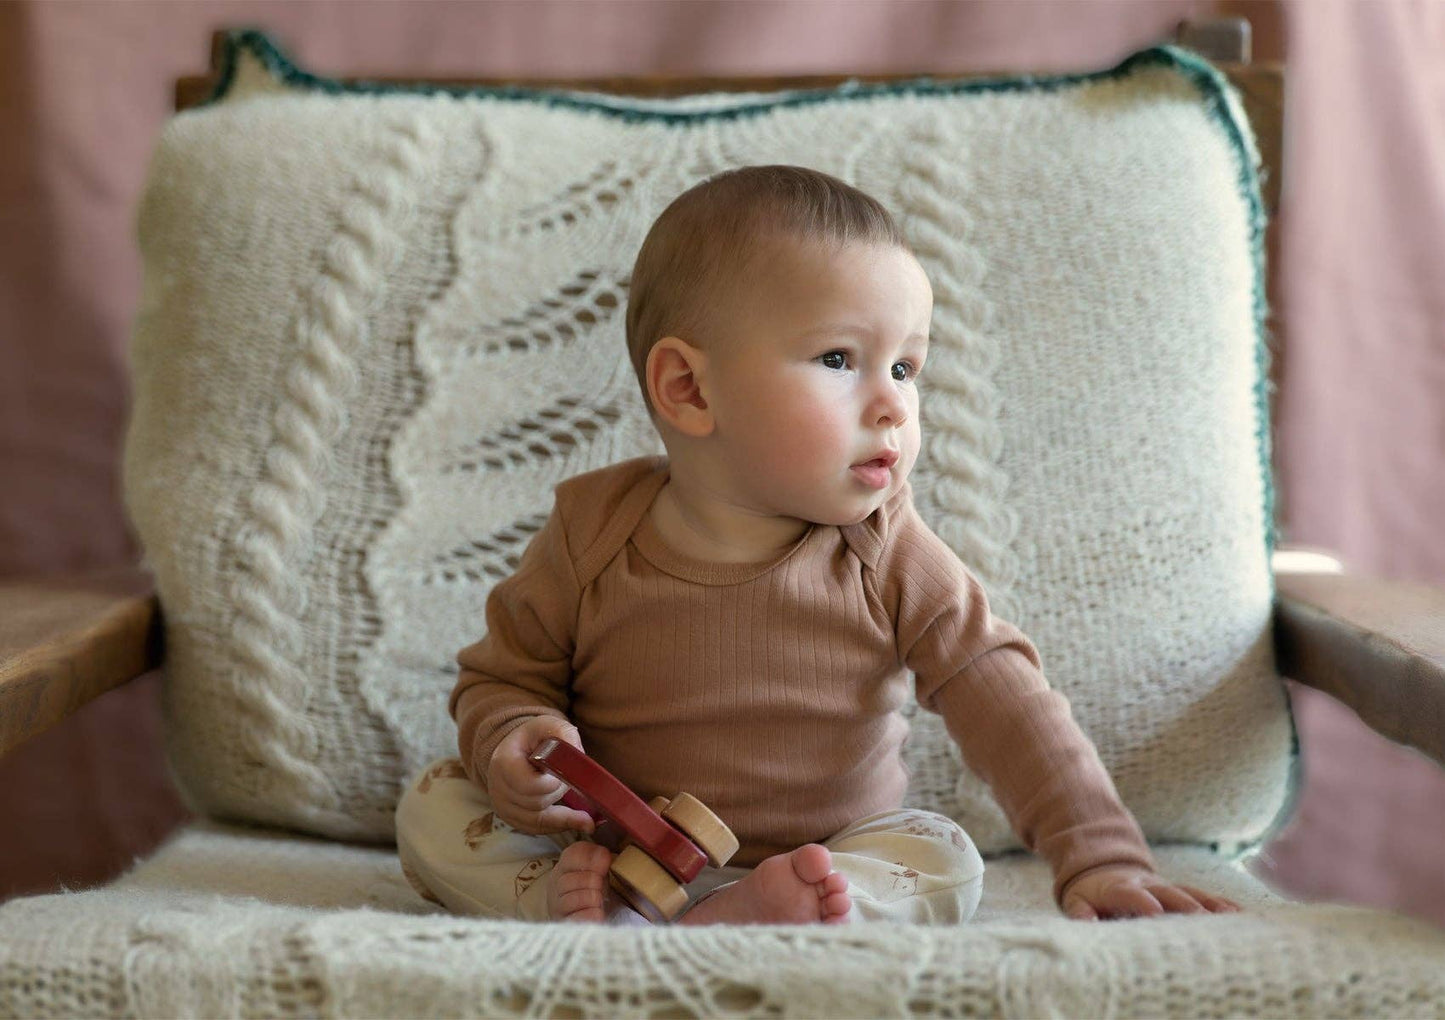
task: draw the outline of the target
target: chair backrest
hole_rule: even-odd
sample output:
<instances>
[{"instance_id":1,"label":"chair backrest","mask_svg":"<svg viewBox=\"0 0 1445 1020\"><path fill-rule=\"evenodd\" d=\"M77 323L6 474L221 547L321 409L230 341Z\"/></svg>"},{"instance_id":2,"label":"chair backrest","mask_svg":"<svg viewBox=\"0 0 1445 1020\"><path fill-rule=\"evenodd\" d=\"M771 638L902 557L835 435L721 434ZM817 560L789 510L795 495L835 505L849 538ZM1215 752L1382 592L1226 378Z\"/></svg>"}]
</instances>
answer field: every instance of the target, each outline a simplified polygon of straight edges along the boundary
<instances>
[{"instance_id":1,"label":"chair backrest","mask_svg":"<svg viewBox=\"0 0 1445 1020\"><path fill-rule=\"evenodd\" d=\"M1258 147L1262 193L1267 214L1272 217L1278 207L1283 135L1283 66L1275 62L1251 62L1250 27L1247 19L1230 17L1180 22L1177 43L1196 52L1216 66L1237 92ZM659 98L721 92L763 92L831 88L848 81L889 84L916 79L918 74L891 73L887 74L838 74L743 76L660 75L578 78L515 77L441 77L424 75L371 76L365 80L386 87L405 87L420 83L451 89L519 89L576 91L645 98ZM210 69L206 75L186 75L175 80L174 107L178 112L203 104L224 89L232 58L232 32L223 29L212 33ZM984 79L1017 78L1017 73L973 70L943 77ZM339 87L355 87L358 79L326 79Z\"/></svg>"},{"instance_id":2,"label":"chair backrest","mask_svg":"<svg viewBox=\"0 0 1445 1020\"><path fill-rule=\"evenodd\" d=\"M583 91L346 84L301 72L262 34L228 34L216 94L168 123L155 155L138 219L146 282L133 345L135 404L125 452L126 498L167 614L167 745L178 778L200 810L342 837L388 839L400 784L455 741L445 707L457 649L478 637L486 596L546 517L553 485L576 473L662 448L647 419L622 342L628 272L647 225L674 195L733 164L787 162L815 166L860 186L893 209L935 287L934 335L914 486L923 517L980 574L997 608L1023 625L1151 838L1243 844L1259 839L1287 805L1294 761L1292 724L1270 644L1272 519L1260 157L1238 96L1216 69L1185 49L1154 47L1098 74L878 81L643 99ZM936 718L915 716L912 801L959 817L985 852L1017 845L992 797L961 764Z\"/></svg>"}]
</instances>

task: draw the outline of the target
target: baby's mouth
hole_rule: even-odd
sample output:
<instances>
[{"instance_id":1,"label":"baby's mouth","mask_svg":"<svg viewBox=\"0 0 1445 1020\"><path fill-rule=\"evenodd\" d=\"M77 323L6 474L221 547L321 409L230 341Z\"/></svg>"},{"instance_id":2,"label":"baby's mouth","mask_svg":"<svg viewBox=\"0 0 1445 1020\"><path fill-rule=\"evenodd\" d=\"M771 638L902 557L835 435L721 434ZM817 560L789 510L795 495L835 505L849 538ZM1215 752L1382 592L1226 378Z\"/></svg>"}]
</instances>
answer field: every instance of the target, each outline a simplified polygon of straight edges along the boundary
<instances>
[{"instance_id":1,"label":"baby's mouth","mask_svg":"<svg viewBox=\"0 0 1445 1020\"><path fill-rule=\"evenodd\" d=\"M866 485L876 489L883 489L889 485L891 478L891 466L886 458L876 458L870 461L854 465L850 469L851 473Z\"/></svg>"},{"instance_id":2,"label":"baby's mouth","mask_svg":"<svg viewBox=\"0 0 1445 1020\"><path fill-rule=\"evenodd\" d=\"M900 460L900 454L897 450L885 449L880 455L867 461L853 465L854 468L875 468L890 469Z\"/></svg>"}]
</instances>

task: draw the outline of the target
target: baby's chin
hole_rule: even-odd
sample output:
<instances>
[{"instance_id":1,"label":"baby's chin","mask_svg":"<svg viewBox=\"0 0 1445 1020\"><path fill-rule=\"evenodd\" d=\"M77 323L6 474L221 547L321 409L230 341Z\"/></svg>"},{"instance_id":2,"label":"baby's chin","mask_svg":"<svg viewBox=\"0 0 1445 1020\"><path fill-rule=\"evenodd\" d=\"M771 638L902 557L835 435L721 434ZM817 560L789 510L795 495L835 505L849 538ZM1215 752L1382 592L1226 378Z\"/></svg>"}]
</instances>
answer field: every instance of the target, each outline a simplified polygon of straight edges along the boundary
<instances>
[{"instance_id":1,"label":"baby's chin","mask_svg":"<svg viewBox=\"0 0 1445 1020\"><path fill-rule=\"evenodd\" d=\"M882 491L882 495L875 495L857 508L840 509L828 515L826 519L817 519L814 523L837 526L846 526L855 525L863 522L897 494L901 489L901 484Z\"/></svg>"}]
</instances>

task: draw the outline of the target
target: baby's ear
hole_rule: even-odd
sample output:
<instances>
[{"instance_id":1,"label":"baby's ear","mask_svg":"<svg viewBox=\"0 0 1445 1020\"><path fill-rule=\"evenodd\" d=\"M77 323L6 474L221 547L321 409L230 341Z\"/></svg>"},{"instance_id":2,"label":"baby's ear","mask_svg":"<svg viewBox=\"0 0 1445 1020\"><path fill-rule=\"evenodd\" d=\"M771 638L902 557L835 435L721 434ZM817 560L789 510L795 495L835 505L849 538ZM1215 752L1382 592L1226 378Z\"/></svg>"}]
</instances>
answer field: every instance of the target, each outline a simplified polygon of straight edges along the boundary
<instances>
[{"instance_id":1,"label":"baby's ear","mask_svg":"<svg viewBox=\"0 0 1445 1020\"><path fill-rule=\"evenodd\" d=\"M648 354L645 374L650 398L658 418L685 435L699 438L711 434L715 424L712 411L702 393L701 382L707 368L707 353L676 337L668 336L655 343Z\"/></svg>"}]
</instances>

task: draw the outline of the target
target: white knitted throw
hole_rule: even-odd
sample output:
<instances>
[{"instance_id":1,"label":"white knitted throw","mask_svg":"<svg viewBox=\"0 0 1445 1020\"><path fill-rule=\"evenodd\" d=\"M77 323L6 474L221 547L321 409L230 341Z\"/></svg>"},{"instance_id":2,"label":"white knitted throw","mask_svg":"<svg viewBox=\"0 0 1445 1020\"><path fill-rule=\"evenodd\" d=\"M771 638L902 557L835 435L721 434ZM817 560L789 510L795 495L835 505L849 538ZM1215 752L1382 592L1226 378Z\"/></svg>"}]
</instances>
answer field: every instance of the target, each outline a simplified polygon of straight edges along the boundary
<instances>
[{"instance_id":1,"label":"white knitted throw","mask_svg":"<svg viewBox=\"0 0 1445 1020\"><path fill-rule=\"evenodd\" d=\"M1445 933L1422 921L1346 906L1288 904L1261 888L1240 868L1199 847L1161 847L1159 867L1179 881L1212 889L1239 902L1247 912L1092 924L1068 921L1050 903L1048 867L1037 857L990 861L983 901L973 922L960 926L871 925L794 927L609 929L449 917L413 894L389 851L202 824L178 836L143 867L105 891L16 901L0 908L0 1017L486 1017L900 1017L1445 1017Z\"/></svg>"},{"instance_id":2,"label":"white knitted throw","mask_svg":"<svg viewBox=\"0 0 1445 1020\"><path fill-rule=\"evenodd\" d=\"M174 117L158 145L138 221L146 282L133 345L135 404L125 457L126 497L166 610L168 745L177 775L200 811L341 837L388 840L400 784L455 743L445 704L457 649L481 636L485 598L544 520L555 484L574 474L663 448L646 417L622 338L629 269L649 223L674 196L704 176L735 164L788 162L815 166L856 184L894 210L935 288L933 349L922 393L924 445L913 480L922 516L981 576L997 608L1025 628L1150 838L1240 844L1259 839L1287 802L1293 728L1271 655L1267 451L1262 448L1261 223L1251 135L1222 76L1183 51L1154 49L1111 73L1046 84L898 87L644 103L468 94L336 94L310 87L266 45L246 49L221 101ZM937 717L920 712L909 748L913 803L957 817L985 853L1019 845L985 786L965 769Z\"/></svg>"}]
</instances>

